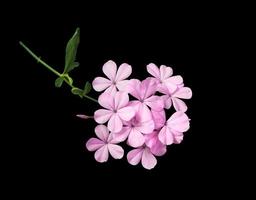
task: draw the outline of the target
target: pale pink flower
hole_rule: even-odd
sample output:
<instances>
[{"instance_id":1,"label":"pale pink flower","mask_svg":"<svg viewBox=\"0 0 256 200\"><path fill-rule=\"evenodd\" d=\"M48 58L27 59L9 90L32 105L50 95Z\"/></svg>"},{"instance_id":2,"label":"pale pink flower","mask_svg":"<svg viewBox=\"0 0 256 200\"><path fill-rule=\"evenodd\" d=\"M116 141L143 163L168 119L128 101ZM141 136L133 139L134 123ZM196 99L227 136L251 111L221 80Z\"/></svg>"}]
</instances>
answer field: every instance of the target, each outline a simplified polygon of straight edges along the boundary
<instances>
[{"instance_id":1,"label":"pale pink flower","mask_svg":"<svg viewBox=\"0 0 256 200\"><path fill-rule=\"evenodd\" d=\"M123 121L127 121L131 120L134 116L135 115L135 111L132 106L128 106L129 98L128 94L124 92L118 92L114 95L108 94L109 93L104 93L100 95L98 101L100 105L107 109L101 109L97 110L94 114L94 118L97 123L102 124L106 123L108 120L108 125L107 125L109 130L114 133L121 131L121 130L123 126Z\"/></svg>"},{"instance_id":2,"label":"pale pink flower","mask_svg":"<svg viewBox=\"0 0 256 200\"><path fill-rule=\"evenodd\" d=\"M128 87L127 88L129 93L138 100L131 101L132 106L138 109L139 108L146 114L145 117L150 116L150 111L149 107L153 110L159 111L163 110L164 106L164 103L162 98L158 96L154 95L155 94L157 89L157 85L156 81L153 80L153 78L148 78L142 81L142 82L137 79L131 79Z\"/></svg>"},{"instance_id":3,"label":"pale pink flower","mask_svg":"<svg viewBox=\"0 0 256 200\"><path fill-rule=\"evenodd\" d=\"M95 132L98 138L92 138L88 140L86 144L86 148L90 151L96 151L94 155L96 161L101 162L105 162L108 160L109 154L109 152L111 156L116 159L120 159L123 157L124 153L124 151L122 147L116 144L119 142L115 140L112 133L109 134L109 132L106 126L104 125L99 125L95 127Z\"/></svg>"},{"instance_id":4,"label":"pale pink flower","mask_svg":"<svg viewBox=\"0 0 256 200\"><path fill-rule=\"evenodd\" d=\"M186 114L180 111L176 112L167 120L167 121L165 125L160 131L158 137L160 141L164 144L169 145L173 143L180 143L182 140L183 136L183 132L186 132L189 128L189 119Z\"/></svg>"},{"instance_id":5,"label":"pale pink flower","mask_svg":"<svg viewBox=\"0 0 256 200\"><path fill-rule=\"evenodd\" d=\"M182 77L178 75L176 76L171 76L173 75L173 71L172 68L164 65L161 65L159 69L155 64L151 63L147 65L147 69L148 73L152 75L157 82L158 84L158 88L165 87L167 87L169 91L173 92L177 89L178 85L182 84L183 82L183 81Z\"/></svg>"},{"instance_id":6,"label":"pale pink flower","mask_svg":"<svg viewBox=\"0 0 256 200\"><path fill-rule=\"evenodd\" d=\"M116 92L118 88L119 91L123 91L128 84L128 80L124 80L127 78L131 75L132 71L132 70L131 66L125 63L121 64L117 71L117 67L116 63L111 60L110 60L103 65L103 70L104 74L109 78L107 79L103 77L97 77L93 80L92 85L94 89L95 90L100 92L106 90L105 92L111 93L112 94Z\"/></svg>"},{"instance_id":7,"label":"pale pink flower","mask_svg":"<svg viewBox=\"0 0 256 200\"><path fill-rule=\"evenodd\" d=\"M161 90L162 93L166 95L163 95L162 98L163 99L165 104L165 108L168 109L173 105L176 111L180 111L185 112L187 111L187 107L184 101L180 100L183 99L190 99L192 96L192 92L190 88L188 87L178 87L176 91L172 93L166 87L162 87Z\"/></svg>"},{"instance_id":8,"label":"pale pink flower","mask_svg":"<svg viewBox=\"0 0 256 200\"><path fill-rule=\"evenodd\" d=\"M127 159L130 164L132 165L136 165L141 162L143 167L150 170L150 169L154 168L157 163L157 161L155 157L150 150L151 149L143 145L143 147L131 150L127 155Z\"/></svg>"},{"instance_id":9,"label":"pale pink flower","mask_svg":"<svg viewBox=\"0 0 256 200\"><path fill-rule=\"evenodd\" d=\"M125 125L122 130L118 133L115 134L116 139L120 141L120 142L126 140L127 138L127 144L133 147L139 147L143 145L145 141L144 134L149 134L153 132L154 128L154 121L150 118L149 120L148 117L142 117L144 114L142 109L142 111L138 110L136 113L135 117L133 118L129 121L124 123Z\"/></svg>"}]
</instances>

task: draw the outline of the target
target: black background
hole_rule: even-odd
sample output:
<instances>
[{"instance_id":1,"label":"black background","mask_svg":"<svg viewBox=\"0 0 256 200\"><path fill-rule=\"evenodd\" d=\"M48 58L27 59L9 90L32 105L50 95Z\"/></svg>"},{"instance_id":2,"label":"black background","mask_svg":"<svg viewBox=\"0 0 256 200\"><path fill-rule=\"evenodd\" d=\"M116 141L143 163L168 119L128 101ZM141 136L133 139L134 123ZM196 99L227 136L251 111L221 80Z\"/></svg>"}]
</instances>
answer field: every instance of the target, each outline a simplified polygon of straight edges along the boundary
<instances>
[{"instance_id":1,"label":"black background","mask_svg":"<svg viewBox=\"0 0 256 200\"><path fill-rule=\"evenodd\" d=\"M227 130L229 126L224 124L229 109L221 109L221 105L227 101L226 97L218 98L223 95L220 89L224 83L228 86L231 82L224 82L224 75L229 67L223 68L221 60L224 56L225 49L228 41L222 42L225 36L225 23L219 23L218 16L208 6L204 9L193 9L188 5L178 8L166 5L149 7L134 5L105 6L100 4L95 7L66 5L65 8L41 5L40 10L35 7L23 9L10 19L9 25L12 38L9 46L12 57L9 61L9 67L5 77L11 87L6 88L6 92L9 96L8 105L11 104L7 117L16 123L7 126L10 134L6 133L9 142L5 150L8 154L7 158L8 178L6 184L20 189L21 194L30 194L31 190L37 194L44 195L53 192L58 195L75 194L85 196L92 192L91 188L98 188L100 194L114 195L117 188L131 198L138 192L142 193L145 191L164 195L179 194L202 194L202 190L209 194L215 194L219 191L226 190L225 184L233 180L233 174L230 170L231 162L236 155L229 147L233 142L225 140L232 134ZM66 43L77 27L81 28L81 41L78 51L77 61L82 65L71 73L76 85L82 87L87 80L91 81L97 76L103 76L101 69L103 64L110 59L115 61L119 65L124 62L131 64L133 68L132 78L144 79L147 75L146 66L150 61L158 65L164 64L172 66L175 74L182 75L187 86L192 88L193 98L187 102L189 109L187 113L191 119L191 129L185 134L184 141L179 145L172 145L168 147L168 152L165 156L158 158L158 164L152 171L145 170L141 165L135 166L129 165L125 158L118 160L110 159L107 163L101 164L96 162L93 157L93 153L87 151L84 144L90 137L94 136L94 128L96 124L93 120L84 121L74 116L79 113L91 115L99 106L88 100L82 100L71 94L70 89L67 85L59 89L54 87L55 75L48 71L40 65L21 48L17 42L21 40L45 61L59 71L63 70ZM97 98L98 94L92 91L91 96ZM216 180L218 184L211 186ZM219 117L215 115L220 112Z\"/></svg>"}]
</instances>

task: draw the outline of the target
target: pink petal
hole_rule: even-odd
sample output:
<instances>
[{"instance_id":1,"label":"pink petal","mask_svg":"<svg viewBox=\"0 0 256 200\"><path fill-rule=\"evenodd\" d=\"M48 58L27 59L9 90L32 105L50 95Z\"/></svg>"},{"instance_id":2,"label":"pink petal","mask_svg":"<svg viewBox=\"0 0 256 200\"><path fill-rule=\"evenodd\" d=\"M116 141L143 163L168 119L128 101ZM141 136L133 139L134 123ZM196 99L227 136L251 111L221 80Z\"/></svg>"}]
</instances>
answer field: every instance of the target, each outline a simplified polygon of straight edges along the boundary
<instances>
[{"instance_id":1,"label":"pink petal","mask_svg":"<svg viewBox=\"0 0 256 200\"><path fill-rule=\"evenodd\" d=\"M108 93L105 92L101 94L98 99L99 104L103 107L107 109L112 110L114 107L114 99L112 95Z\"/></svg>"},{"instance_id":2,"label":"pink petal","mask_svg":"<svg viewBox=\"0 0 256 200\"><path fill-rule=\"evenodd\" d=\"M109 142L113 143L117 143L125 141L130 133L131 129L130 127L123 127L121 131L117 133L113 133L113 139Z\"/></svg>"},{"instance_id":3,"label":"pink petal","mask_svg":"<svg viewBox=\"0 0 256 200\"><path fill-rule=\"evenodd\" d=\"M111 85L111 81L105 78L101 77L97 77L93 80L92 85L94 89L95 90L99 92L100 91L102 91L109 87Z\"/></svg>"},{"instance_id":4,"label":"pink petal","mask_svg":"<svg viewBox=\"0 0 256 200\"><path fill-rule=\"evenodd\" d=\"M115 133L120 132L123 126L123 124L120 118L117 114L113 114L108 122L108 128L111 132Z\"/></svg>"},{"instance_id":5,"label":"pink petal","mask_svg":"<svg viewBox=\"0 0 256 200\"><path fill-rule=\"evenodd\" d=\"M149 120L145 121L138 123L135 127L136 130L140 132L145 134L149 134L152 133L155 127L154 121L152 120Z\"/></svg>"},{"instance_id":6,"label":"pink petal","mask_svg":"<svg viewBox=\"0 0 256 200\"><path fill-rule=\"evenodd\" d=\"M111 60L107 62L103 65L103 71L106 76L112 81L116 80L115 79L117 68L116 63Z\"/></svg>"},{"instance_id":7,"label":"pink petal","mask_svg":"<svg viewBox=\"0 0 256 200\"><path fill-rule=\"evenodd\" d=\"M160 76L162 81L169 77L173 74L173 71L171 67L168 67L164 65L161 65L160 68Z\"/></svg>"},{"instance_id":8,"label":"pink petal","mask_svg":"<svg viewBox=\"0 0 256 200\"><path fill-rule=\"evenodd\" d=\"M120 81L116 83L116 87L117 87L119 91L129 92L128 89L128 85L129 87L130 80L123 80L121 81Z\"/></svg>"},{"instance_id":9,"label":"pink petal","mask_svg":"<svg viewBox=\"0 0 256 200\"><path fill-rule=\"evenodd\" d=\"M113 114L113 112L105 109L100 109L96 111L95 110L94 117L95 121L98 123L102 124L108 121Z\"/></svg>"},{"instance_id":10,"label":"pink petal","mask_svg":"<svg viewBox=\"0 0 256 200\"><path fill-rule=\"evenodd\" d=\"M97 125L95 128L95 132L98 138L100 138L102 141L107 142L109 135L109 131L105 125Z\"/></svg>"},{"instance_id":11,"label":"pink petal","mask_svg":"<svg viewBox=\"0 0 256 200\"><path fill-rule=\"evenodd\" d=\"M147 105L153 110L159 111L163 110L164 106L164 102L162 98L158 96L154 95L148 98L144 101L146 104Z\"/></svg>"},{"instance_id":12,"label":"pink petal","mask_svg":"<svg viewBox=\"0 0 256 200\"><path fill-rule=\"evenodd\" d=\"M115 96L115 95L117 91L117 90L116 86L112 84L113 85L109 85L111 86L107 88L104 93L107 94L112 95L110 96Z\"/></svg>"},{"instance_id":13,"label":"pink petal","mask_svg":"<svg viewBox=\"0 0 256 200\"><path fill-rule=\"evenodd\" d=\"M167 122L168 127L170 127L170 128L175 130L176 131L180 132L184 132L188 130L189 128L189 120L186 114L180 111L176 112L171 116Z\"/></svg>"},{"instance_id":14,"label":"pink petal","mask_svg":"<svg viewBox=\"0 0 256 200\"><path fill-rule=\"evenodd\" d=\"M166 82L170 82L176 85L184 84L183 83L183 78L181 76L177 75L175 76L173 76L167 79L166 78Z\"/></svg>"},{"instance_id":15,"label":"pink petal","mask_svg":"<svg viewBox=\"0 0 256 200\"><path fill-rule=\"evenodd\" d=\"M163 111L152 111L154 110L151 111L155 126L154 129L159 129L163 127L166 121L166 117L164 109Z\"/></svg>"},{"instance_id":16,"label":"pink petal","mask_svg":"<svg viewBox=\"0 0 256 200\"><path fill-rule=\"evenodd\" d=\"M167 87L164 83L160 83L162 84L158 84L157 87L157 91L158 91L163 94L169 95L170 93Z\"/></svg>"},{"instance_id":17,"label":"pink petal","mask_svg":"<svg viewBox=\"0 0 256 200\"><path fill-rule=\"evenodd\" d=\"M148 77L150 78L147 78L141 82L140 89L140 97L142 97L141 101L146 99L152 95L155 94L155 93L157 89L157 85L156 81L152 78Z\"/></svg>"},{"instance_id":18,"label":"pink petal","mask_svg":"<svg viewBox=\"0 0 256 200\"><path fill-rule=\"evenodd\" d=\"M122 120L127 121L131 120L135 115L135 109L134 111L133 107L129 106L122 108L117 111L117 113Z\"/></svg>"},{"instance_id":19,"label":"pink petal","mask_svg":"<svg viewBox=\"0 0 256 200\"><path fill-rule=\"evenodd\" d=\"M135 148L143 145L145 141L145 138L144 137L140 132L133 128L133 130L132 128L128 137L128 144L133 147L135 147Z\"/></svg>"},{"instance_id":20,"label":"pink petal","mask_svg":"<svg viewBox=\"0 0 256 200\"><path fill-rule=\"evenodd\" d=\"M117 110L121 108L122 108L128 104L129 100L129 98L128 93L124 92L117 92L114 97L114 108Z\"/></svg>"},{"instance_id":21,"label":"pink petal","mask_svg":"<svg viewBox=\"0 0 256 200\"><path fill-rule=\"evenodd\" d=\"M124 63L122 64L121 64L117 72L115 80L117 82L123 80L127 78L131 75L132 71L132 67L128 64Z\"/></svg>"},{"instance_id":22,"label":"pink petal","mask_svg":"<svg viewBox=\"0 0 256 200\"><path fill-rule=\"evenodd\" d=\"M109 152L113 158L117 159L121 159L123 157L124 153L124 152L123 148L118 145L113 144L109 144L107 145L108 147Z\"/></svg>"},{"instance_id":23,"label":"pink petal","mask_svg":"<svg viewBox=\"0 0 256 200\"><path fill-rule=\"evenodd\" d=\"M146 147L144 151L143 150L142 159L142 166L147 169L151 169L154 168L157 163L157 160L156 159L150 151L150 149Z\"/></svg>"},{"instance_id":24,"label":"pink petal","mask_svg":"<svg viewBox=\"0 0 256 200\"><path fill-rule=\"evenodd\" d=\"M170 109L172 105L172 100L170 96L168 95L164 95L160 97L163 99L164 103L164 108L166 109Z\"/></svg>"},{"instance_id":25,"label":"pink petal","mask_svg":"<svg viewBox=\"0 0 256 200\"><path fill-rule=\"evenodd\" d=\"M179 88L173 95L173 97L175 97L185 99L190 99L192 96L192 92L190 88L186 87L181 87L183 88Z\"/></svg>"},{"instance_id":26,"label":"pink petal","mask_svg":"<svg viewBox=\"0 0 256 200\"><path fill-rule=\"evenodd\" d=\"M181 132L173 132L174 139L174 143L177 144L181 143L183 139L183 133Z\"/></svg>"},{"instance_id":27,"label":"pink petal","mask_svg":"<svg viewBox=\"0 0 256 200\"><path fill-rule=\"evenodd\" d=\"M162 144L159 140L150 148L150 152L151 151L153 155L158 156L163 156L167 151L166 145Z\"/></svg>"},{"instance_id":28,"label":"pink petal","mask_svg":"<svg viewBox=\"0 0 256 200\"><path fill-rule=\"evenodd\" d=\"M94 151L105 145L106 144L102 141L96 138L91 138L87 141L86 146L86 148L90 151Z\"/></svg>"},{"instance_id":29,"label":"pink petal","mask_svg":"<svg viewBox=\"0 0 256 200\"><path fill-rule=\"evenodd\" d=\"M143 149L141 148L137 149L134 149L130 151L127 155L127 159L130 164L133 165L137 165L140 161L142 157L143 151Z\"/></svg>"},{"instance_id":30,"label":"pink petal","mask_svg":"<svg viewBox=\"0 0 256 200\"><path fill-rule=\"evenodd\" d=\"M167 126L164 126L160 131L158 137L161 142L166 145L170 145L172 144L174 139L173 140L173 136L172 134Z\"/></svg>"},{"instance_id":31,"label":"pink petal","mask_svg":"<svg viewBox=\"0 0 256 200\"><path fill-rule=\"evenodd\" d=\"M169 92L168 93L168 94L172 94L177 90L178 86L175 84L171 82L167 82L167 80L164 84L167 88Z\"/></svg>"},{"instance_id":32,"label":"pink petal","mask_svg":"<svg viewBox=\"0 0 256 200\"><path fill-rule=\"evenodd\" d=\"M147 65L147 69L148 73L152 75L154 77L160 80L160 73L159 69L155 64L151 63Z\"/></svg>"},{"instance_id":33,"label":"pink petal","mask_svg":"<svg viewBox=\"0 0 256 200\"><path fill-rule=\"evenodd\" d=\"M108 152L108 148L107 145L104 145L95 152L94 156L96 160L96 161L101 162L105 162L107 161L109 156Z\"/></svg>"},{"instance_id":34,"label":"pink petal","mask_svg":"<svg viewBox=\"0 0 256 200\"><path fill-rule=\"evenodd\" d=\"M137 121L147 121L152 120L152 117L150 109L143 103L139 102L138 101L137 109L138 109L136 113L136 117Z\"/></svg>"},{"instance_id":35,"label":"pink petal","mask_svg":"<svg viewBox=\"0 0 256 200\"><path fill-rule=\"evenodd\" d=\"M177 98L173 97L170 99L172 99L173 105L176 111L180 111L185 112L187 111L187 107L185 103L183 103L185 102Z\"/></svg>"},{"instance_id":36,"label":"pink petal","mask_svg":"<svg viewBox=\"0 0 256 200\"><path fill-rule=\"evenodd\" d=\"M129 94L130 94L134 97L140 100L141 100L141 96L140 89L141 82L137 79L132 79L129 81L129 85L127 86L127 90Z\"/></svg>"}]
</instances>

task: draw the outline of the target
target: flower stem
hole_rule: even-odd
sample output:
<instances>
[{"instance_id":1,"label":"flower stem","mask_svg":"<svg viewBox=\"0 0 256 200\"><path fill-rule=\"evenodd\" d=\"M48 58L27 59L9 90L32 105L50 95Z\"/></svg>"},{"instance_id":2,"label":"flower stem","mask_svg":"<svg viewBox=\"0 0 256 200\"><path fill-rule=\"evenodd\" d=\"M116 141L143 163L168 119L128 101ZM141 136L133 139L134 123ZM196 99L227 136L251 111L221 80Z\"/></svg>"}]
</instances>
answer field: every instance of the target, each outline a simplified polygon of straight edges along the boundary
<instances>
[{"instance_id":1,"label":"flower stem","mask_svg":"<svg viewBox=\"0 0 256 200\"><path fill-rule=\"evenodd\" d=\"M20 41L19 44L31 55L34 59L45 67L50 71L54 73L56 75L60 77L63 75L57 71L50 66L46 63L38 56L29 49L24 43ZM87 95L84 95L84 97L88 99L97 103L99 102L95 99ZM72 88L78 88L76 87L68 81L65 79L63 80Z\"/></svg>"}]
</instances>

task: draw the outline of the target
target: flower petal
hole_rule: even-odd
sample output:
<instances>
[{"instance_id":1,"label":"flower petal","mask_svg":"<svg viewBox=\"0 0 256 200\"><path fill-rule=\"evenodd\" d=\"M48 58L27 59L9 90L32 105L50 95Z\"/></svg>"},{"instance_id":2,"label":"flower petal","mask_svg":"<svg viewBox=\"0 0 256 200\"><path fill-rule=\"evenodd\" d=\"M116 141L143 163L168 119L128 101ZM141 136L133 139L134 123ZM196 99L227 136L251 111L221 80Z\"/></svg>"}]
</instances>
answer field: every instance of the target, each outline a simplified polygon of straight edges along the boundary
<instances>
[{"instance_id":1,"label":"flower petal","mask_svg":"<svg viewBox=\"0 0 256 200\"><path fill-rule=\"evenodd\" d=\"M100 91L102 91L109 87L111 85L111 81L105 78L101 77L96 77L93 81L92 83L93 89L99 92Z\"/></svg>"},{"instance_id":2,"label":"flower petal","mask_svg":"<svg viewBox=\"0 0 256 200\"><path fill-rule=\"evenodd\" d=\"M171 67L168 67L164 65L161 65L160 68L160 78L162 81L166 79L172 75L173 73L173 71Z\"/></svg>"},{"instance_id":3,"label":"flower petal","mask_svg":"<svg viewBox=\"0 0 256 200\"><path fill-rule=\"evenodd\" d=\"M116 87L117 87L119 91L123 91L128 92L128 87L130 83L130 80L121 80L123 81L119 81L116 83Z\"/></svg>"},{"instance_id":4,"label":"flower petal","mask_svg":"<svg viewBox=\"0 0 256 200\"><path fill-rule=\"evenodd\" d=\"M123 124L120 118L117 114L113 114L108 122L108 128L111 132L115 133L120 132L123 126Z\"/></svg>"},{"instance_id":5,"label":"flower petal","mask_svg":"<svg viewBox=\"0 0 256 200\"><path fill-rule=\"evenodd\" d=\"M117 111L119 108L122 108L128 104L129 100L129 98L128 93L124 92L117 92L114 97L114 107Z\"/></svg>"},{"instance_id":6,"label":"flower petal","mask_svg":"<svg viewBox=\"0 0 256 200\"><path fill-rule=\"evenodd\" d=\"M86 148L90 151L94 151L100 148L106 144L102 141L96 138L91 138L87 141L86 146Z\"/></svg>"},{"instance_id":7,"label":"flower petal","mask_svg":"<svg viewBox=\"0 0 256 200\"><path fill-rule=\"evenodd\" d=\"M133 107L129 106L122 108L117 111L117 113L122 120L127 121L131 120L135 115L135 109L134 111Z\"/></svg>"},{"instance_id":8,"label":"flower petal","mask_svg":"<svg viewBox=\"0 0 256 200\"><path fill-rule=\"evenodd\" d=\"M141 101L146 99L152 95L155 94L155 93L157 89L157 85L156 81L152 78L149 77L147 78L141 82L140 89L140 97L142 97Z\"/></svg>"},{"instance_id":9,"label":"flower petal","mask_svg":"<svg viewBox=\"0 0 256 200\"><path fill-rule=\"evenodd\" d=\"M94 117L95 121L98 123L102 124L108 121L113 114L113 112L109 110L104 109L100 109L96 111L95 110Z\"/></svg>"},{"instance_id":10,"label":"flower petal","mask_svg":"<svg viewBox=\"0 0 256 200\"><path fill-rule=\"evenodd\" d=\"M130 151L127 155L127 159L130 164L133 165L137 165L141 160L143 152L143 149L141 148L137 148L139 149L134 149Z\"/></svg>"},{"instance_id":11,"label":"flower petal","mask_svg":"<svg viewBox=\"0 0 256 200\"><path fill-rule=\"evenodd\" d=\"M164 109L164 102L162 98L158 96L154 95L148 98L144 101L146 104L147 105L153 110L160 111Z\"/></svg>"},{"instance_id":12,"label":"flower petal","mask_svg":"<svg viewBox=\"0 0 256 200\"><path fill-rule=\"evenodd\" d=\"M116 82L123 80L127 78L131 75L132 71L132 67L128 64L126 63L122 63L124 64L121 64L117 72L115 79Z\"/></svg>"},{"instance_id":13,"label":"flower petal","mask_svg":"<svg viewBox=\"0 0 256 200\"><path fill-rule=\"evenodd\" d=\"M99 104L103 107L107 109L112 110L114 109L114 99L112 95L106 92L105 92L101 94L98 99Z\"/></svg>"},{"instance_id":14,"label":"flower petal","mask_svg":"<svg viewBox=\"0 0 256 200\"><path fill-rule=\"evenodd\" d=\"M167 123L168 127L175 130L176 131L180 132L184 132L188 130L189 128L189 121L188 116L184 113L180 111L177 111L179 112L175 112L168 120Z\"/></svg>"},{"instance_id":15,"label":"flower petal","mask_svg":"<svg viewBox=\"0 0 256 200\"><path fill-rule=\"evenodd\" d=\"M176 85L181 85L183 82L183 78L179 75L175 75L177 76L173 76L165 80L167 81L164 82L170 82Z\"/></svg>"},{"instance_id":16,"label":"flower petal","mask_svg":"<svg viewBox=\"0 0 256 200\"><path fill-rule=\"evenodd\" d=\"M181 87L183 88L179 88L173 95L173 97L175 97L185 99L190 99L192 96L192 92L190 88L188 87Z\"/></svg>"},{"instance_id":17,"label":"flower petal","mask_svg":"<svg viewBox=\"0 0 256 200\"><path fill-rule=\"evenodd\" d=\"M166 121L166 118L165 111L163 110L159 112L160 111L155 111L153 110L151 111L155 126L154 129L159 129L163 127Z\"/></svg>"},{"instance_id":18,"label":"flower petal","mask_svg":"<svg viewBox=\"0 0 256 200\"><path fill-rule=\"evenodd\" d=\"M129 145L136 148L137 147L139 147L143 145L145 141L145 139L143 135L142 136L141 132L137 131L136 129L132 128L128 137L128 141L127 141Z\"/></svg>"},{"instance_id":19,"label":"flower petal","mask_svg":"<svg viewBox=\"0 0 256 200\"><path fill-rule=\"evenodd\" d=\"M105 162L107 161L109 156L108 152L108 148L107 145L104 145L95 152L94 156L96 160L97 161L103 163L101 162Z\"/></svg>"},{"instance_id":20,"label":"flower petal","mask_svg":"<svg viewBox=\"0 0 256 200\"><path fill-rule=\"evenodd\" d=\"M106 76L112 81L116 80L115 79L117 68L116 63L111 60L107 62L103 65L103 71Z\"/></svg>"},{"instance_id":21,"label":"flower petal","mask_svg":"<svg viewBox=\"0 0 256 200\"><path fill-rule=\"evenodd\" d=\"M113 143L117 143L125 141L130 133L131 129L130 127L123 127L121 131L117 133L112 133L113 135L113 137L111 141L109 142Z\"/></svg>"},{"instance_id":22,"label":"flower petal","mask_svg":"<svg viewBox=\"0 0 256 200\"><path fill-rule=\"evenodd\" d=\"M148 73L152 75L154 77L160 80L160 70L159 69L155 64L151 63L147 65L147 69Z\"/></svg>"},{"instance_id":23,"label":"flower petal","mask_svg":"<svg viewBox=\"0 0 256 200\"><path fill-rule=\"evenodd\" d=\"M185 102L177 98L173 97L170 99L172 99L173 105L176 111L180 111L185 112L187 111L187 107L185 103L183 103Z\"/></svg>"},{"instance_id":24,"label":"flower petal","mask_svg":"<svg viewBox=\"0 0 256 200\"><path fill-rule=\"evenodd\" d=\"M174 139L173 140L173 136L172 134L167 126L164 126L160 131L158 137L161 142L166 145L170 145L172 144Z\"/></svg>"},{"instance_id":25,"label":"flower petal","mask_svg":"<svg viewBox=\"0 0 256 200\"><path fill-rule=\"evenodd\" d=\"M140 122L152 120L152 115L150 109L143 103L139 102L137 106L135 103L135 109L137 109L136 116L137 121L141 121Z\"/></svg>"},{"instance_id":26,"label":"flower petal","mask_svg":"<svg viewBox=\"0 0 256 200\"><path fill-rule=\"evenodd\" d=\"M105 125L97 125L95 128L95 132L98 138L100 138L102 141L107 142L109 135L109 131Z\"/></svg>"},{"instance_id":27,"label":"flower petal","mask_svg":"<svg viewBox=\"0 0 256 200\"><path fill-rule=\"evenodd\" d=\"M143 152L142 157L142 166L147 169L151 169L154 168L157 163L157 161L153 154L151 153L150 149L146 147Z\"/></svg>"},{"instance_id":28,"label":"flower petal","mask_svg":"<svg viewBox=\"0 0 256 200\"><path fill-rule=\"evenodd\" d=\"M109 144L107 145L108 147L109 152L113 158L117 159L121 159L123 157L124 153L124 152L123 148L118 145L114 144Z\"/></svg>"},{"instance_id":29,"label":"flower petal","mask_svg":"<svg viewBox=\"0 0 256 200\"><path fill-rule=\"evenodd\" d=\"M109 85L111 86L107 88L104 93L107 94L108 94L114 97L117 91L117 90L116 86L112 84L113 85Z\"/></svg>"},{"instance_id":30,"label":"flower petal","mask_svg":"<svg viewBox=\"0 0 256 200\"><path fill-rule=\"evenodd\" d=\"M183 133L181 132L174 132L173 130L174 142L176 144L178 144L182 142L183 138Z\"/></svg>"},{"instance_id":31,"label":"flower petal","mask_svg":"<svg viewBox=\"0 0 256 200\"><path fill-rule=\"evenodd\" d=\"M135 129L140 132L145 134L149 134L152 133L155 128L155 125L153 120L146 120L148 121L138 122L140 123L136 124Z\"/></svg>"},{"instance_id":32,"label":"flower petal","mask_svg":"<svg viewBox=\"0 0 256 200\"><path fill-rule=\"evenodd\" d=\"M129 81L129 85L127 86L127 90L130 95L131 93L131 95L139 100L141 100L141 96L140 89L141 82L137 79L132 79Z\"/></svg>"}]
</instances>

